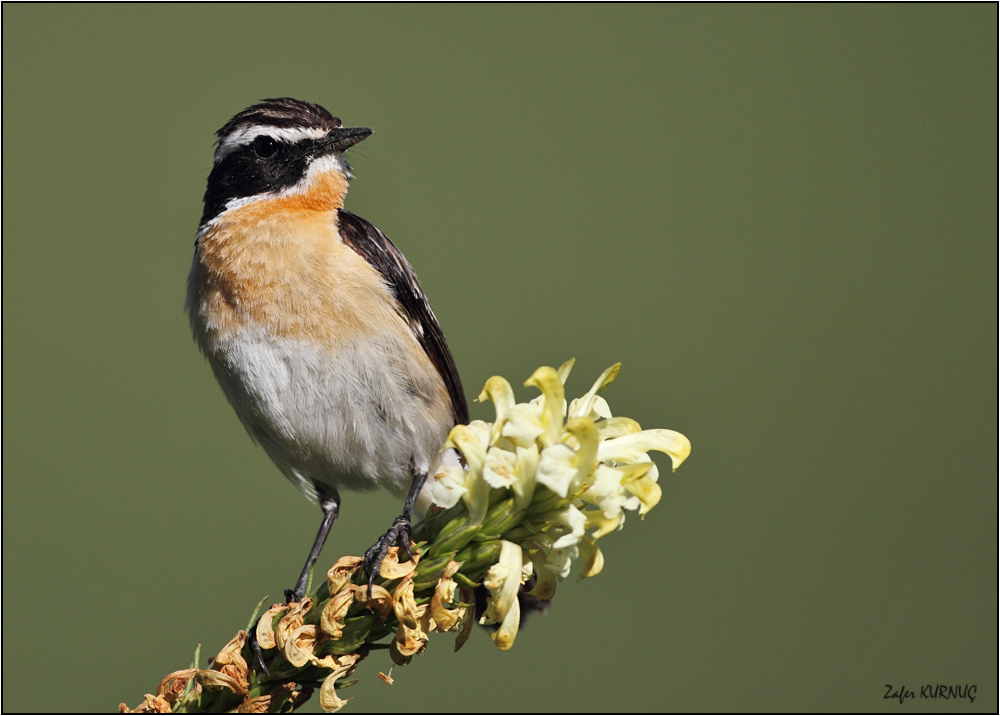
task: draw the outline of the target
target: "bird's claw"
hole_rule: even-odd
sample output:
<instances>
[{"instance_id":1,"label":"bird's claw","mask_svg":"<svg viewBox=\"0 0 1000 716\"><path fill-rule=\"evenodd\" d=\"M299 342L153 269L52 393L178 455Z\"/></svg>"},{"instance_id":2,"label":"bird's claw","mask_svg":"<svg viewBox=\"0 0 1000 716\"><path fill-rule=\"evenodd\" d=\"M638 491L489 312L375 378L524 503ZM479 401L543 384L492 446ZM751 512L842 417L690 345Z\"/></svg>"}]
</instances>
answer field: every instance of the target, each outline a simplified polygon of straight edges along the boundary
<instances>
[{"instance_id":1,"label":"bird's claw","mask_svg":"<svg viewBox=\"0 0 1000 716\"><path fill-rule=\"evenodd\" d=\"M258 625L263 615L254 622L249 631L247 642L260 668L266 675L270 675L269 671L264 660L263 651L258 641L256 634ZM284 591L287 605L298 602L301 602L303 597L298 594L296 590L286 588Z\"/></svg>"},{"instance_id":2,"label":"bird's claw","mask_svg":"<svg viewBox=\"0 0 1000 716\"><path fill-rule=\"evenodd\" d=\"M261 616L257 620L251 628L248 637L248 641L251 652L255 657L260 668L264 673L269 676L269 671L265 663L261 647L257 639L256 632Z\"/></svg>"},{"instance_id":3,"label":"bird's claw","mask_svg":"<svg viewBox=\"0 0 1000 716\"><path fill-rule=\"evenodd\" d=\"M368 586L370 592L376 575L380 573L381 565L390 548L397 544L406 555L407 559L411 560L412 556L409 550L410 542L410 521L408 517L402 515L395 519L392 526L377 540L375 544L366 551L364 557L364 569L368 577Z\"/></svg>"}]
</instances>

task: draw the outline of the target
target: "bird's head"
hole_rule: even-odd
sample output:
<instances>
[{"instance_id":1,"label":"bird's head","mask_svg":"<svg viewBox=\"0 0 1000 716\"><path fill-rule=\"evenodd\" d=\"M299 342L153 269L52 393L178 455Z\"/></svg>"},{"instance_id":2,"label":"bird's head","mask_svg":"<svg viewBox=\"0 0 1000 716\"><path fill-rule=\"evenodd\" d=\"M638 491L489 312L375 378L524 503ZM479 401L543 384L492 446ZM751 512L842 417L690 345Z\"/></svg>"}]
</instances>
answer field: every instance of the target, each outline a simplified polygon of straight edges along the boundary
<instances>
[{"instance_id":1,"label":"bird's head","mask_svg":"<svg viewBox=\"0 0 1000 716\"><path fill-rule=\"evenodd\" d=\"M290 98L276 98L264 100L238 113L219 130L213 166L204 198L205 206L201 222L203 226L226 210L260 199L307 192L314 183L332 174L345 191L350 169L343 155L346 150L372 134L373 130L365 127L344 128L340 119L321 106Z\"/></svg>"}]
</instances>

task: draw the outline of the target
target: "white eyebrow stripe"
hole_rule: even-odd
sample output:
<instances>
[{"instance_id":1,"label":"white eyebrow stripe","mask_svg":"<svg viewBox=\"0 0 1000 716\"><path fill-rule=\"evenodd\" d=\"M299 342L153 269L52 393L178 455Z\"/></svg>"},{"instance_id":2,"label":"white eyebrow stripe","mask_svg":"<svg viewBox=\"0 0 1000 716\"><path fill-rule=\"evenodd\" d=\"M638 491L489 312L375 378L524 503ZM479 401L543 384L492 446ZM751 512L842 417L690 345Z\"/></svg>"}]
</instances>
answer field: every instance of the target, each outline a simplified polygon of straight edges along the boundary
<instances>
[{"instance_id":1,"label":"white eyebrow stripe","mask_svg":"<svg viewBox=\"0 0 1000 716\"><path fill-rule=\"evenodd\" d=\"M293 143L306 139L320 139L327 135L327 130L318 128L286 127L279 127L255 125L240 128L229 135L220 143L215 153L214 163L217 163L237 149L250 143L258 136L268 136L278 141Z\"/></svg>"}]
</instances>

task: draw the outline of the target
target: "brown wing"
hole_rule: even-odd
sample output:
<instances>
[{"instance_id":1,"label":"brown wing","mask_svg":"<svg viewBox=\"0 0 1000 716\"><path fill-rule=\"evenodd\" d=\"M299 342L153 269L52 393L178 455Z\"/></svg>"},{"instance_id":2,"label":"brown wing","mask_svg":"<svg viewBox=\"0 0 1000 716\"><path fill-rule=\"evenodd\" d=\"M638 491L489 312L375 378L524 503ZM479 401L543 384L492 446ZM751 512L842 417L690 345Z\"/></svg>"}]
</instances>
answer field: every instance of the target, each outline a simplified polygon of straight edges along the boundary
<instances>
[{"instance_id":1,"label":"brown wing","mask_svg":"<svg viewBox=\"0 0 1000 716\"><path fill-rule=\"evenodd\" d=\"M338 213L338 223L342 240L377 270L391 290L418 341L442 377L452 402L454 421L458 424L467 424L469 420L468 409L458 371L442 330L420 286L415 273L403 255L387 236L371 223L341 208Z\"/></svg>"}]
</instances>

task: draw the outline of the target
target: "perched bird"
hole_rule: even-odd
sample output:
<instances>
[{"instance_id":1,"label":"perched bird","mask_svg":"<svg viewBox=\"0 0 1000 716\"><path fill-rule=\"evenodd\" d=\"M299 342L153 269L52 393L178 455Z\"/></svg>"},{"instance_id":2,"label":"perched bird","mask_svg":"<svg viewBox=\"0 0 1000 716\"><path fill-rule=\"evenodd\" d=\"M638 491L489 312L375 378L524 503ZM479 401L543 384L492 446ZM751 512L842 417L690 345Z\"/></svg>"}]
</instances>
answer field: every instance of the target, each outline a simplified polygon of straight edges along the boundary
<instances>
[{"instance_id":1,"label":"perched bird","mask_svg":"<svg viewBox=\"0 0 1000 716\"><path fill-rule=\"evenodd\" d=\"M406 498L401 514L366 553L364 563L370 584L390 546L398 543L408 556L411 511L432 464L453 425L468 422L468 409L458 372L441 328L406 258L379 228L342 208L351 175L344 152L373 133L370 128L344 128L340 120L321 106L289 98L267 99L236 114L220 129L189 277L186 305L194 335L231 405L254 441L263 448L286 477L321 508L324 516L302 572L285 599L299 602L305 594L308 577L339 511L341 490L384 488Z\"/></svg>"}]
</instances>

